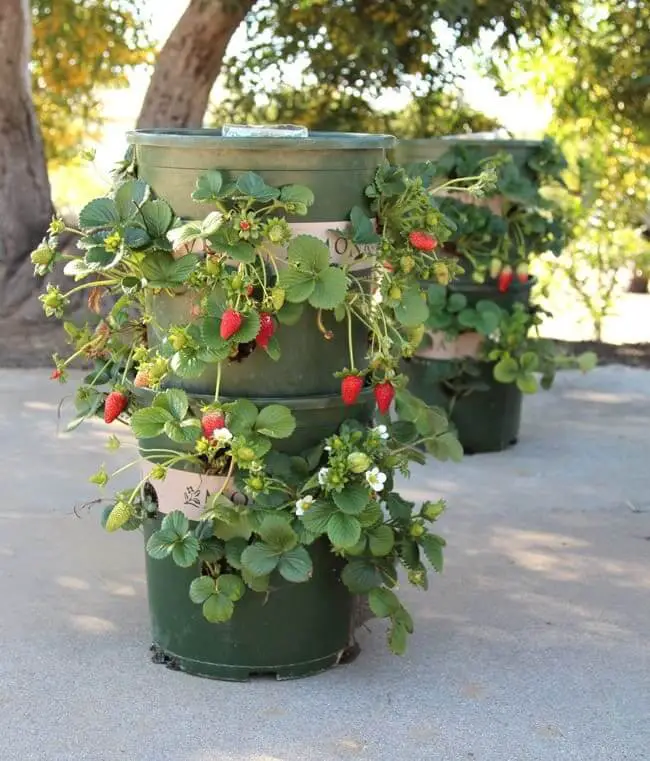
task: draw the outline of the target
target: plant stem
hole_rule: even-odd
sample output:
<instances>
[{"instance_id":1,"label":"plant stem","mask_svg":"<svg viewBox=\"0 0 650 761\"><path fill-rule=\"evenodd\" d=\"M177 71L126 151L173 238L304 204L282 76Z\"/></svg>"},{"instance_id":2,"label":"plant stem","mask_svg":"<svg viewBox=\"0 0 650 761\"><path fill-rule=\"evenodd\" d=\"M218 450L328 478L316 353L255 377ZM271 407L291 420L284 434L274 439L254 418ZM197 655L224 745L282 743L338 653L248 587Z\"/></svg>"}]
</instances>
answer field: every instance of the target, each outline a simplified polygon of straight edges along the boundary
<instances>
[{"instance_id":1,"label":"plant stem","mask_svg":"<svg viewBox=\"0 0 650 761\"><path fill-rule=\"evenodd\" d=\"M350 369L353 370L355 369L355 365L353 345L352 332L352 318L350 308L346 306L347 322L348 322L347 329L348 346L350 363Z\"/></svg>"},{"instance_id":2,"label":"plant stem","mask_svg":"<svg viewBox=\"0 0 650 761\"><path fill-rule=\"evenodd\" d=\"M217 365L217 376L216 381L214 401L217 402L219 401L220 390L222 370L222 362L220 361Z\"/></svg>"}]
</instances>

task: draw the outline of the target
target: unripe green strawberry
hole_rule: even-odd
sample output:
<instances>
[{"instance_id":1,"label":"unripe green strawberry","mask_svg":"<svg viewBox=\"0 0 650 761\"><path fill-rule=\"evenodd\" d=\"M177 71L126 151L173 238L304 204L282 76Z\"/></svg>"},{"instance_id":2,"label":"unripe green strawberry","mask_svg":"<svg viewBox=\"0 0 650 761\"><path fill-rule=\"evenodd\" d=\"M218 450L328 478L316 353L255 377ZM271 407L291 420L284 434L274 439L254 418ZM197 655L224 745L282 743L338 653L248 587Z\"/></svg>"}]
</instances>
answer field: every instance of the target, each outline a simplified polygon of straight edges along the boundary
<instances>
[{"instance_id":1,"label":"unripe green strawberry","mask_svg":"<svg viewBox=\"0 0 650 761\"><path fill-rule=\"evenodd\" d=\"M413 523L410 529L410 535L415 538L422 536L426 532L424 527L421 523Z\"/></svg>"},{"instance_id":2,"label":"unripe green strawberry","mask_svg":"<svg viewBox=\"0 0 650 761\"><path fill-rule=\"evenodd\" d=\"M523 284L527 283L529 274L528 265L526 262L522 262L516 266L516 275L519 282Z\"/></svg>"},{"instance_id":3,"label":"unripe green strawberry","mask_svg":"<svg viewBox=\"0 0 650 761\"><path fill-rule=\"evenodd\" d=\"M278 287L274 287L271 292L271 300L274 308L277 312L281 309L285 302L286 293L285 289Z\"/></svg>"},{"instance_id":4,"label":"unripe green strawberry","mask_svg":"<svg viewBox=\"0 0 650 761\"><path fill-rule=\"evenodd\" d=\"M210 275L214 276L219 274L221 269L221 264L216 256L208 256L206 259L206 272Z\"/></svg>"},{"instance_id":5,"label":"unripe green strawberry","mask_svg":"<svg viewBox=\"0 0 650 761\"><path fill-rule=\"evenodd\" d=\"M397 285L393 285L389 291L389 298L393 300L397 301L401 299L402 293L401 289Z\"/></svg>"},{"instance_id":6,"label":"unripe green strawberry","mask_svg":"<svg viewBox=\"0 0 650 761\"><path fill-rule=\"evenodd\" d=\"M433 266L434 275L438 283L445 286L449 284L450 278L449 270L445 262L435 262Z\"/></svg>"},{"instance_id":7,"label":"unripe green strawberry","mask_svg":"<svg viewBox=\"0 0 650 761\"><path fill-rule=\"evenodd\" d=\"M115 505L106 519L105 528L108 532L113 532L119 529L130 520L133 514L133 510L130 504L119 500Z\"/></svg>"},{"instance_id":8,"label":"unripe green strawberry","mask_svg":"<svg viewBox=\"0 0 650 761\"><path fill-rule=\"evenodd\" d=\"M407 274L413 270L415 266L415 261L413 257L408 255L401 257L400 262L401 269Z\"/></svg>"},{"instance_id":9,"label":"unripe green strawberry","mask_svg":"<svg viewBox=\"0 0 650 761\"><path fill-rule=\"evenodd\" d=\"M426 502L423 507L422 512L423 517L428 520L433 521L437 519L444 511L446 506L444 500L440 500L437 502Z\"/></svg>"},{"instance_id":10,"label":"unripe green strawberry","mask_svg":"<svg viewBox=\"0 0 650 761\"><path fill-rule=\"evenodd\" d=\"M347 467L354 473L363 473L371 466L371 460L365 453L359 452L352 452L347 458Z\"/></svg>"},{"instance_id":11,"label":"unripe green strawberry","mask_svg":"<svg viewBox=\"0 0 650 761\"><path fill-rule=\"evenodd\" d=\"M409 342L416 348L419 346L424 336L425 331L425 327L423 324L411 329L407 333Z\"/></svg>"},{"instance_id":12,"label":"unripe green strawberry","mask_svg":"<svg viewBox=\"0 0 650 761\"><path fill-rule=\"evenodd\" d=\"M258 475L249 479L248 484L253 491L261 491L264 487L264 480Z\"/></svg>"},{"instance_id":13,"label":"unripe green strawberry","mask_svg":"<svg viewBox=\"0 0 650 761\"><path fill-rule=\"evenodd\" d=\"M249 447L245 446L237 450L237 458L242 462L251 462L255 460L255 452Z\"/></svg>"},{"instance_id":14,"label":"unripe green strawberry","mask_svg":"<svg viewBox=\"0 0 650 761\"><path fill-rule=\"evenodd\" d=\"M501 260L497 258L493 258L490 263L489 273L492 279L496 279L501 271L503 264Z\"/></svg>"}]
</instances>

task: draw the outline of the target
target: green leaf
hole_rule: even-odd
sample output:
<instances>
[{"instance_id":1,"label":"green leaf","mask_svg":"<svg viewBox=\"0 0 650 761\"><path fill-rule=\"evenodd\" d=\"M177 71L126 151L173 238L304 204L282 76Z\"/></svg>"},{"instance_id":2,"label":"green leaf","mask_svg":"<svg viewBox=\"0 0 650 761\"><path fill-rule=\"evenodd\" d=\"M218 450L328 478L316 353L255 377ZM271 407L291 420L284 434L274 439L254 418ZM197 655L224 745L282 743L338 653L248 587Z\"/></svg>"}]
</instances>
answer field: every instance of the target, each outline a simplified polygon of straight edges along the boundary
<instances>
[{"instance_id":1,"label":"green leaf","mask_svg":"<svg viewBox=\"0 0 650 761\"><path fill-rule=\"evenodd\" d=\"M512 383L516 380L519 370L519 366L517 362L514 358L506 356L501 359L494 367L493 374L496 381L503 383Z\"/></svg>"},{"instance_id":2,"label":"green leaf","mask_svg":"<svg viewBox=\"0 0 650 761\"><path fill-rule=\"evenodd\" d=\"M341 579L348 589L354 594L364 594L377 587L382 584L381 574L375 565L370 561L366 559L352 559L344 568L341 575Z\"/></svg>"},{"instance_id":3,"label":"green leaf","mask_svg":"<svg viewBox=\"0 0 650 761\"><path fill-rule=\"evenodd\" d=\"M317 274L313 291L309 297L309 302L315 309L333 309L344 302L347 292L347 278L343 270L336 267L330 267Z\"/></svg>"},{"instance_id":4,"label":"green leaf","mask_svg":"<svg viewBox=\"0 0 650 761\"><path fill-rule=\"evenodd\" d=\"M233 601L237 601L242 598L246 591L244 584L239 576L232 574L222 574L217 579L216 584L216 588L218 592Z\"/></svg>"},{"instance_id":5,"label":"green leaf","mask_svg":"<svg viewBox=\"0 0 650 761\"><path fill-rule=\"evenodd\" d=\"M394 617L394 622L404 627L407 633L412 634L414 629L414 625L413 620L411 616L407 610L402 606L401 606L399 610L395 612Z\"/></svg>"},{"instance_id":6,"label":"green leaf","mask_svg":"<svg viewBox=\"0 0 650 761\"><path fill-rule=\"evenodd\" d=\"M242 538L248 540L252 533L252 528L250 520L248 516L239 512L238 510L233 510L234 515L226 522L218 519L215 524L215 535L219 538L225 541L229 541L235 538Z\"/></svg>"},{"instance_id":7,"label":"green leaf","mask_svg":"<svg viewBox=\"0 0 650 761\"><path fill-rule=\"evenodd\" d=\"M286 302L301 303L308 299L314 290L316 284L314 275L310 273L287 268L280 271L278 281L278 286L286 290Z\"/></svg>"},{"instance_id":8,"label":"green leaf","mask_svg":"<svg viewBox=\"0 0 650 761\"><path fill-rule=\"evenodd\" d=\"M242 568L253 576L264 576L271 573L277 567L279 560L279 554L272 548L261 542L257 542L247 547L241 555Z\"/></svg>"},{"instance_id":9,"label":"green leaf","mask_svg":"<svg viewBox=\"0 0 650 761\"><path fill-rule=\"evenodd\" d=\"M465 308L467 304L467 298L463 294L459 293L452 293L449 297L447 301L447 308L450 312L455 313L461 312Z\"/></svg>"},{"instance_id":10,"label":"green leaf","mask_svg":"<svg viewBox=\"0 0 650 761\"><path fill-rule=\"evenodd\" d=\"M440 574L443 570L443 545L435 535L425 534L420 537L419 541L428 560L434 569Z\"/></svg>"},{"instance_id":11,"label":"green leaf","mask_svg":"<svg viewBox=\"0 0 650 761\"><path fill-rule=\"evenodd\" d=\"M150 557L154 559L164 559L171 553L174 546L178 539L175 533L165 530L158 530L151 535L146 546L146 550Z\"/></svg>"},{"instance_id":12,"label":"green leaf","mask_svg":"<svg viewBox=\"0 0 650 761\"><path fill-rule=\"evenodd\" d=\"M402 295L401 300L394 309L396 319L405 327L416 327L424 323L428 319L429 311L426 301L422 298L419 288L414 287L406 290Z\"/></svg>"},{"instance_id":13,"label":"green leaf","mask_svg":"<svg viewBox=\"0 0 650 761\"><path fill-rule=\"evenodd\" d=\"M598 358L596 353L592 352L585 352L577 357L578 366L581 372L585 373L591 371L597 366L598 362Z\"/></svg>"},{"instance_id":14,"label":"green leaf","mask_svg":"<svg viewBox=\"0 0 650 761\"><path fill-rule=\"evenodd\" d=\"M539 364L539 357L533 352L525 352L520 358L520 366L522 371L526 373L534 372L538 370Z\"/></svg>"},{"instance_id":15,"label":"green leaf","mask_svg":"<svg viewBox=\"0 0 650 761\"><path fill-rule=\"evenodd\" d=\"M376 233L372 219L368 217L360 207L356 206L351 209L350 217L352 228L352 241L357 244L370 244L377 243L381 240L380 236Z\"/></svg>"},{"instance_id":16,"label":"green leaf","mask_svg":"<svg viewBox=\"0 0 650 761\"><path fill-rule=\"evenodd\" d=\"M390 590L384 587L378 587L370 590L368 594L368 602L373 613L379 618L383 618L391 616L402 606L394 593Z\"/></svg>"},{"instance_id":17,"label":"green leaf","mask_svg":"<svg viewBox=\"0 0 650 761\"><path fill-rule=\"evenodd\" d=\"M331 496L337 507L345 513L351 515L359 515L369 503L370 499L370 493L368 488L362 484L353 484L347 484L341 492L333 492Z\"/></svg>"},{"instance_id":18,"label":"green leaf","mask_svg":"<svg viewBox=\"0 0 650 761\"><path fill-rule=\"evenodd\" d=\"M188 534L183 539L176 542L172 549L172 558L176 564L182 567L188 567L197 562L200 547L198 541L195 536Z\"/></svg>"},{"instance_id":19,"label":"green leaf","mask_svg":"<svg viewBox=\"0 0 650 761\"><path fill-rule=\"evenodd\" d=\"M221 594L215 594L208 598L203 604L202 612L205 618L211 623L222 623L231 619L234 612L234 604L232 600L226 596Z\"/></svg>"},{"instance_id":20,"label":"green leaf","mask_svg":"<svg viewBox=\"0 0 650 761\"><path fill-rule=\"evenodd\" d=\"M243 343L247 343L253 340L259 332L260 326L260 318L258 312L251 310L243 315L242 323L239 329L229 340L231 343L235 342L239 344Z\"/></svg>"},{"instance_id":21,"label":"green leaf","mask_svg":"<svg viewBox=\"0 0 650 761\"><path fill-rule=\"evenodd\" d=\"M82 229L89 229L103 227L110 227L119 223L120 217L116 203L111 198L98 198L91 201L83 207L79 214L79 224Z\"/></svg>"},{"instance_id":22,"label":"green leaf","mask_svg":"<svg viewBox=\"0 0 650 761\"><path fill-rule=\"evenodd\" d=\"M205 363L195 354L193 350L183 350L175 353L172 357L169 364L172 371L176 374L184 378L188 378L197 377L203 373L205 369Z\"/></svg>"},{"instance_id":23,"label":"green leaf","mask_svg":"<svg viewBox=\"0 0 650 761\"><path fill-rule=\"evenodd\" d=\"M381 508L377 502L373 500L371 500L362 513L357 516L362 528L369 528L373 526L383 519L383 514Z\"/></svg>"},{"instance_id":24,"label":"green leaf","mask_svg":"<svg viewBox=\"0 0 650 761\"><path fill-rule=\"evenodd\" d=\"M313 567L312 560L307 549L303 546L297 546L283 554L280 559L277 568L281 576L289 582L298 583L306 582L311 578L313 571Z\"/></svg>"},{"instance_id":25,"label":"green leaf","mask_svg":"<svg viewBox=\"0 0 650 761\"><path fill-rule=\"evenodd\" d=\"M245 435L251 431L258 417L258 408L250 401L246 399L239 399L236 401L223 406L228 415L228 426L232 433L236 435Z\"/></svg>"},{"instance_id":26,"label":"green leaf","mask_svg":"<svg viewBox=\"0 0 650 761\"><path fill-rule=\"evenodd\" d=\"M166 237L173 247L177 249L187 244L190 244L202 237L202 230L201 223L196 221L192 221L173 228L169 230Z\"/></svg>"},{"instance_id":27,"label":"green leaf","mask_svg":"<svg viewBox=\"0 0 650 761\"><path fill-rule=\"evenodd\" d=\"M164 433L173 441L177 443L192 443L202 436L202 430L199 421L188 420L181 423L175 420L168 420L164 426Z\"/></svg>"},{"instance_id":28,"label":"green leaf","mask_svg":"<svg viewBox=\"0 0 650 761\"><path fill-rule=\"evenodd\" d=\"M109 252L102 246L94 246L86 251L85 258L85 263L89 269L93 271L110 269L119 263L123 256L124 252L121 246L117 252Z\"/></svg>"},{"instance_id":29,"label":"green leaf","mask_svg":"<svg viewBox=\"0 0 650 761\"><path fill-rule=\"evenodd\" d=\"M146 256L140 265L144 276L151 287L167 288L183 284L189 277L197 266L199 260L194 254L188 254L176 259L168 252L157 252Z\"/></svg>"},{"instance_id":30,"label":"green leaf","mask_svg":"<svg viewBox=\"0 0 650 761\"><path fill-rule=\"evenodd\" d=\"M258 201L263 202L274 200L280 196L280 192L278 189L268 186L260 176L253 172L249 171L241 175L237 178L236 185L237 189L243 194L251 197Z\"/></svg>"},{"instance_id":31,"label":"green leaf","mask_svg":"<svg viewBox=\"0 0 650 761\"><path fill-rule=\"evenodd\" d=\"M162 434L166 423L173 419L172 415L168 410L157 407L149 407L136 410L132 415L130 423L134 436L138 439L154 438Z\"/></svg>"},{"instance_id":32,"label":"green leaf","mask_svg":"<svg viewBox=\"0 0 650 761\"><path fill-rule=\"evenodd\" d=\"M247 540L240 537L236 537L226 542L225 551L226 560L229 566L236 569L241 569L242 565L241 560L241 555L248 545Z\"/></svg>"},{"instance_id":33,"label":"green leaf","mask_svg":"<svg viewBox=\"0 0 650 761\"><path fill-rule=\"evenodd\" d=\"M149 187L144 181L137 179L130 179L120 184L116 190L114 196L115 203L120 217L124 222L134 216L149 194Z\"/></svg>"},{"instance_id":34,"label":"green leaf","mask_svg":"<svg viewBox=\"0 0 650 761\"><path fill-rule=\"evenodd\" d=\"M288 438L294 431L296 427L296 420L290 409L282 405L276 404L272 404L265 407L260 411L255 424L255 430L262 435L278 439Z\"/></svg>"},{"instance_id":35,"label":"green leaf","mask_svg":"<svg viewBox=\"0 0 650 761\"><path fill-rule=\"evenodd\" d=\"M308 530L313 533L319 535L327 531L328 524L332 516L337 513L337 509L332 503L324 501L316 501L305 513L301 518L301 520Z\"/></svg>"},{"instance_id":36,"label":"green leaf","mask_svg":"<svg viewBox=\"0 0 650 761\"><path fill-rule=\"evenodd\" d=\"M388 639L389 647L392 653L397 655L401 655L405 654L407 647L408 632L405 626L396 620L395 619L388 633Z\"/></svg>"},{"instance_id":37,"label":"green leaf","mask_svg":"<svg viewBox=\"0 0 650 761\"><path fill-rule=\"evenodd\" d=\"M531 373L526 373L524 374L518 374L516 381L516 385L521 392L527 394L535 394L539 389L539 384L537 378Z\"/></svg>"},{"instance_id":38,"label":"green leaf","mask_svg":"<svg viewBox=\"0 0 650 761\"><path fill-rule=\"evenodd\" d=\"M398 493L391 493L386 498L386 505L389 513L392 519L398 521L406 521L410 520L414 504L413 502L406 501Z\"/></svg>"},{"instance_id":39,"label":"green leaf","mask_svg":"<svg viewBox=\"0 0 650 761\"><path fill-rule=\"evenodd\" d=\"M395 541L394 533L391 527L386 525L380 525L368 532L369 546L371 552L373 556L382 557L388 555L393 548Z\"/></svg>"},{"instance_id":40,"label":"green leaf","mask_svg":"<svg viewBox=\"0 0 650 761\"><path fill-rule=\"evenodd\" d=\"M147 200L142 206L140 210L144 224L150 236L155 239L165 236L172 224L174 215L170 206L163 199Z\"/></svg>"},{"instance_id":41,"label":"green leaf","mask_svg":"<svg viewBox=\"0 0 650 761\"><path fill-rule=\"evenodd\" d=\"M358 542L361 535L361 525L358 519L354 517L341 512L336 512L330 519L327 525L327 534L334 547L343 549L354 546Z\"/></svg>"},{"instance_id":42,"label":"green leaf","mask_svg":"<svg viewBox=\"0 0 650 761\"><path fill-rule=\"evenodd\" d=\"M445 286L438 284L430 284L427 293L427 298L430 305L435 308L442 308L445 306L447 298L447 289Z\"/></svg>"},{"instance_id":43,"label":"green leaf","mask_svg":"<svg viewBox=\"0 0 650 761\"><path fill-rule=\"evenodd\" d=\"M187 394L182 389L170 388L156 395L153 401L153 407L165 409L178 421L182 421L187 412L189 405Z\"/></svg>"},{"instance_id":44,"label":"green leaf","mask_svg":"<svg viewBox=\"0 0 650 761\"><path fill-rule=\"evenodd\" d=\"M216 592L215 580L209 576L201 576L193 580L190 585L189 594L191 601L197 604L201 604Z\"/></svg>"},{"instance_id":45,"label":"green leaf","mask_svg":"<svg viewBox=\"0 0 650 761\"><path fill-rule=\"evenodd\" d=\"M242 579L247 586L254 591L262 593L268 591L270 582L270 576L268 575L256 576L251 574L244 568L242 568Z\"/></svg>"},{"instance_id":46,"label":"green leaf","mask_svg":"<svg viewBox=\"0 0 650 761\"><path fill-rule=\"evenodd\" d=\"M271 514L266 516L263 520L258 532L262 540L271 548L278 553L286 552L294 548L297 542L297 537L290 524L288 519L280 515Z\"/></svg>"},{"instance_id":47,"label":"green leaf","mask_svg":"<svg viewBox=\"0 0 650 761\"><path fill-rule=\"evenodd\" d=\"M147 232L139 227L130 226L123 229L123 239L126 246L133 249L139 249L147 247L151 244L151 239Z\"/></svg>"},{"instance_id":48,"label":"green leaf","mask_svg":"<svg viewBox=\"0 0 650 761\"><path fill-rule=\"evenodd\" d=\"M209 238L211 245L215 248L217 252L226 254L230 258L238 262L252 264L255 260L257 255L254 247L245 241L238 241L234 243L227 242L223 236L212 236Z\"/></svg>"},{"instance_id":49,"label":"green leaf","mask_svg":"<svg viewBox=\"0 0 650 761\"><path fill-rule=\"evenodd\" d=\"M453 462L461 462L464 453L462 445L456 435L450 431L431 439L425 443L426 450L437 459L443 462L449 460Z\"/></svg>"},{"instance_id":50,"label":"green leaf","mask_svg":"<svg viewBox=\"0 0 650 761\"><path fill-rule=\"evenodd\" d=\"M328 268L330 263L330 254L328 245L320 239L313 236L303 234L295 237L290 241L287 249L288 257L290 264L305 273L317 274Z\"/></svg>"},{"instance_id":51,"label":"green leaf","mask_svg":"<svg viewBox=\"0 0 650 761\"><path fill-rule=\"evenodd\" d=\"M216 170L210 170L197 179L195 190L191 194L192 199L198 202L216 201L219 197L220 192L223 184L223 178L221 173Z\"/></svg>"},{"instance_id":52,"label":"green leaf","mask_svg":"<svg viewBox=\"0 0 650 761\"><path fill-rule=\"evenodd\" d=\"M305 306L301 303L286 302L276 315L280 323L284 325L291 326L297 324L301 317Z\"/></svg>"},{"instance_id":53,"label":"green leaf","mask_svg":"<svg viewBox=\"0 0 650 761\"><path fill-rule=\"evenodd\" d=\"M189 522L184 513L178 510L175 510L165 516L161 525L162 530L174 533L179 540L185 537L189 530Z\"/></svg>"},{"instance_id":54,"label":"green leaf","mask_svg":"<svg viewBox=\"0 0 650 761\"><path fill-rule=\"evenodd\" d=\"M288 185L281 188L280 197L280 201L287 203L298 203L303 204L309 207L313 204L315 199L312 191L307 187L300 185Z\"/></svg>"}]
</instances>

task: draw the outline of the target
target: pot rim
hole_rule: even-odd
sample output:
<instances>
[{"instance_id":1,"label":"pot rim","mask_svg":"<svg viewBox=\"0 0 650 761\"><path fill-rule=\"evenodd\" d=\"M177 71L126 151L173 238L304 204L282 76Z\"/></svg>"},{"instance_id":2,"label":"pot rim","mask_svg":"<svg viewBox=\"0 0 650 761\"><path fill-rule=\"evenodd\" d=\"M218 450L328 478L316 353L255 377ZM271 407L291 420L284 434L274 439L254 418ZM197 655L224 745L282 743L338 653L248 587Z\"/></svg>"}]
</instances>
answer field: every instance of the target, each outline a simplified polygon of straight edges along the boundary
<instances>
[{"instance_id":1,"label":"pot rim","mask_svg":"<svg viewBox=\"0 0 650 761\"><path fill-rule=\"evenodd\" d=\"M126 135L128 144L167 148L186 148L234 150L240 149L265 151L271 149L289 149L293 151L328 150L357 150L388 149L396 145L398 139L391 135L383 134L341 132L311 132L308 137L238 137L234 136L222 137L220 128L186 129L158 128L154 129L139 129L128 131Z\"/></svg>"}]
</instances>

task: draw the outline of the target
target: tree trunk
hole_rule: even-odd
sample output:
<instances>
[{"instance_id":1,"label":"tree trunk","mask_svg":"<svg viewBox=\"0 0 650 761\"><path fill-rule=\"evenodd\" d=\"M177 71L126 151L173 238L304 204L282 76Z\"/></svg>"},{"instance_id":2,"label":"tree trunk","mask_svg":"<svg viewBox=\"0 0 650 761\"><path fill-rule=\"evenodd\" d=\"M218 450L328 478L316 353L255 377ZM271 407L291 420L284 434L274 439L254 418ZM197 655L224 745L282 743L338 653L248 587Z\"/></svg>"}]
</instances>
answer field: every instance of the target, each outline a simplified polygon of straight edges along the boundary
<instances>
[{"instance_id":1,"label":"tree trunk","mask_svg":"<svg viewBox=\"0 0 650 761\"><path fill-rule=\"evenodd\" d=\"M29 0L0 0L0 316L12 315L35 316L40 313L40 304L28 304L38 287L32 273L33 269L29 255L46 233L53 211L43 145L31 95L31 83L28 69L31 52L31 12Z\"/></svg>"},{"instance_id":2,"label":"tree trunk","mask_svg":"<svg viewBox=\"0 0 650 761\"><path fill-rule=\"evenodd\" d=\"M213 85L221 70L224 55L230 39L254 3L254 0L190 0L189 5L160 52L137 124L137 128L168 127L201 127Z\"/></svg>"}]
</instances>

